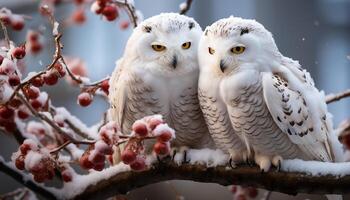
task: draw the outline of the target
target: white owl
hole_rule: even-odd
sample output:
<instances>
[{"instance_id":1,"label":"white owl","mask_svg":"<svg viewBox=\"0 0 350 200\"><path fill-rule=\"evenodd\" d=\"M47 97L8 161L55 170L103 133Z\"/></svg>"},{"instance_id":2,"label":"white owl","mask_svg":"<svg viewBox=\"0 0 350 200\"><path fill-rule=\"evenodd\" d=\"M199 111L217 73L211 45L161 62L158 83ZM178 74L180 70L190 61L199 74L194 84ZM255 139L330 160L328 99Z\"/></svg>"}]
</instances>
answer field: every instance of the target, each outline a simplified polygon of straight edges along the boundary
<instances>
[{"instance_id":1,"label":"white owl","mask_svg":"<svg viewBox=\"0 0 350 200\"><path fill-rule=\"evenodd\" d=\"M237 138L234 132L240 137L247 148L248 152L263 171L268 171L272 163L275 167L280 167L282 159L289 159L298 158L308 160L315 160L331 162L335 160L330 139L334 137L333 132L331 117L327 110L324 98L324 94L314 87L314 83L309 73L300 66L298 62L283 56L279 51L270 32L265 29L262 25L254 20L250 20L234 17L230 17L218 21L206 28L201 39L198 52L200 67L199 94L202 95L200 103L207 120L213 138L217 146L223 148L229 148L229 141L232 140L232 147L243 148L232 138ZM221 122L223 126L216 124L213 120ZM227 124L229 119L231 124Z\"/></svg>"},{"instance_id":2,"label":"white owl","mask_svg":"<svg viewBox=\"0 0 350 200\"><path fill-rule=\"evenodd\" d=\"M148 115L157 114L162 114L165 120L176 132L176 138L172 143L172 147L180 147L184 146L192 148L214 147L214 143L210 136L200 109L197 94L199 70L197 55L197 49L202 30L198 23L193 19L186 16L173 13L164 13L145 20L135 28L127 43L123 57L119 60L110 80L111 85L109 98L111 104L110 113L110 117L115 120L125 134L130 133L132 124L136 120Z\"/></svg>"}]
</instances>

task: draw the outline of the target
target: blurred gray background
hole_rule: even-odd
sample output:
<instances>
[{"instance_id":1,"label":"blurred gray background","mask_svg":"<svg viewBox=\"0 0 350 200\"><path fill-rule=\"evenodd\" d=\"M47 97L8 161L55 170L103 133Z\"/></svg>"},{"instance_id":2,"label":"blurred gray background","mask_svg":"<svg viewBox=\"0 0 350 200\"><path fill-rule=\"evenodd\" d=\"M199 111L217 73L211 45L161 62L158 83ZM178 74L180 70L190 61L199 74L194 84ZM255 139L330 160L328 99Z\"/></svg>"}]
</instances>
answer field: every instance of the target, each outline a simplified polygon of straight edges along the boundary
<instances>
[{"instance_id":1,"label":"blurred gray background","mask_svg":"<svg viewBox=\"0 0 350 200\"><path fill-rule=\"evenodd\" d=\"M203 29L217 20L232 15L248 18L254 18L271 31L280 50L284 55L300 61L303 67L309 71L315 80L317 87L329 93L342 91L350 87L350 0L260 0L195 0L188 15L194 17L199 23ZM115 61L122 55L125 43L132 30L120 30L117 22L110 22L102 21L100 17L87 10L88 21L81 26L76 26L66 29L63 36L64 54L81 57L87 64L89 77L93 80L98 80L110 74L114 68ZM141 188L129 194L130 199L175 199L176 192L188 199L232 199L232 195L227 188L214 184L205 184L186 181L172 181L171 185L162 183ZM76 104L76 97L80 91L76 88L69 87L63 80L57 85L47 90L52 97L55 106L65 106L72 113L76 115L90 126L99 120L108 106L104 101L96 98L91 106L87 108L82 108ZM34 17L26 24L26 28L36 27L47 21L37 14L37 1L27 0L0 0L0 7L7 6L16 13L23 13ZM166 1L162 0L135 0L137 8L143 12L145 18L164 12L177 12L179 3L183 0ZM343 119L350 117L350 98L331 104L328 109L334 116L334 123L336 127ZM53 49L52 43L51 48L47 48L44 52L35 57L27 57L28 71L41 69L38 59L45 65L49 63ZM16 144L10 137L2 137L0 143L0 151L7 159L16 148ZM10 178L0 172L0 194L11 191L20 186ZM74 10L74 6L63 5L57 10L56 14L60 20L69 15ZM17 42L22 42L26 31L17 33L10 32L11 39ZM298 195L297 199L326 199L321 196L311 195ZM273 193L271 199L292 198L296 197ZM122 18L126 19L125 13Z\"/></svg>"}]
</instances>

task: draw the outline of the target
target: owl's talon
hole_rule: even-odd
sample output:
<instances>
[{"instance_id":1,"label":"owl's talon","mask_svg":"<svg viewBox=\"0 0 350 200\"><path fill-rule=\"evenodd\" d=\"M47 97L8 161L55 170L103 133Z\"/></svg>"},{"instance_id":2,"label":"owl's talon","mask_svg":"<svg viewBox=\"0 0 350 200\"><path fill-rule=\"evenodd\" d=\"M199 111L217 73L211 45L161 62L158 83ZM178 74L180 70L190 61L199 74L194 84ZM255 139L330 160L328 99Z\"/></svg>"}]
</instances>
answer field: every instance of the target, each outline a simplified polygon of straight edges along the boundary
<instances>
[{"instance_id":1,"label":"owl's talon","mask_svg":"<svg viewBox=\"0 0 350 200\"><path fill-rule=\"evenodd\" d=\"M176 149L174 149L172 154L171 161L174 161L176 153L177 153Z\"/></svg>"},{"instance_id":2,"label":"owl's talon","mask_svg":"<svg viewBox=\"0 0 350 200\"><path fill-rule=\"evenodd\" d=\"M232 169L235 169L237 167L232 158L229 159L229 164Z\"/></svg>"},{"instance_id":3,"label":"owl's talon","mask_svg":"<svg viewBox=\"0 0 350 200\"><path fill-rule=\"evenodd\" d=\"M278 160L277 171L278 172L282 171L281 170L281 160Z\"/></svg>"},{"instance_id":4,"label":"owl's talon","mask_svg":"<svg viewBox=\"0 0 350 200\"><path fill-rule=\"evenodd\" d=\"M187 162L187 152L185 149L183 152L184 154L183 159L183 163L189 163L189 159Z\"/></svg>"},{"instance_id":5,"label":"owl's talon","mask_svg":"<svg viewBox=\"0 0 350 200\"><path fill-rule=\"evenodd\" d=\"M262 173L261 174L265 173L265 170L263 169L262 168L260 172Z\"/></svg>"}]
</instances>

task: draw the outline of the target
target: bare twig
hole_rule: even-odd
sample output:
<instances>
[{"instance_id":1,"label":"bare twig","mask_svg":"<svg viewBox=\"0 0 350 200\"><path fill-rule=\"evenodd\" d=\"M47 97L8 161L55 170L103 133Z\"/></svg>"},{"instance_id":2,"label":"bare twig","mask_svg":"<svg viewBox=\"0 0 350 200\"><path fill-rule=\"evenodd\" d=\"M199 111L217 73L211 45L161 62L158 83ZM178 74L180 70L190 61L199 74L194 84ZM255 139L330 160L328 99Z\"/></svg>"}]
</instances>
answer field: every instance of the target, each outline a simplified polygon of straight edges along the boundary
<instances>
[{"instance_id":1,"label":"bare twig","mask_svg":"<svg viewBox=\"0 0 350 200\"><path fill-rule=\"evenodd\" d=\"M185 15L183 14L185 14L190 10L192 2L194 1L192 0L186 0L185 5L185 7L184 8L180 8L179 14Z\"/></svg>"},{"instance_id":2,"label":"bare twig","mask_svg":"<svg viewBox=\"0 0 350 200\"><path fill-rule=\"evenodd\" d=\"M326 97L326 103L328 104L333 102L338 101L344 98L349 97L350 97L350 89L347 90L336 94L328 94Z\"/></svg>"},{"instance_id":3,"label":"bare twig","mask_svg":"<svg viewBox=\"0 0 350 200\"><path fill-rule=\"evenodd\" d=\"M135 29L135 26L136 28L138 24L137 23L138 18L137 20L136 10L135 7L129 3L128 2L127 0L115 0L112 2L119 6L125 8L132 23Z\"/></svg>"},{"instance_id":4,"label":"bare twig","mask_svg":"<svg viewBox=\"0 0 350 200\"><path fill-rule=\"evenodd\" d=\"M65 148L67 145L72 144L91 144L95 143L95 141L91 141L85 140L80 141L74 140L76 141L67 141L58 147L50 151L51 154L53 154L57 153L61 150Z\"/></svg>"},{"instance_id":5,"label":"bare twig","mask_svg":"<svg viewBox=\"0 0 350 200\"><path fill-rule=\"evenodd\" d=\"M7 46L8 46L9 49L10 47L10 41L6 26L5 25L2 21L3 20L0 20L0 24L3 31L3 32Z\"/></svg>"}]
</instances>

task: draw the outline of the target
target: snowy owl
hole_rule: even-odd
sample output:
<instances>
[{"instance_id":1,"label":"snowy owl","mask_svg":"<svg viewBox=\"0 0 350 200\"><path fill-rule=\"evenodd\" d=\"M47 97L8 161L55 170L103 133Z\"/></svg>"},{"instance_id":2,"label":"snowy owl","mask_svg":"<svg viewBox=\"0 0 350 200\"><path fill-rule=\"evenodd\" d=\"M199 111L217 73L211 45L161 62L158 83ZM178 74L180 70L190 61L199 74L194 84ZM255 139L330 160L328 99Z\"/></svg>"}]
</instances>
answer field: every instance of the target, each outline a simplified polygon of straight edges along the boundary
<instances>
[{"instance_id":1,"label":"snowy owl","mask_svg":"<svg viewBox=\"0 0 350 200\"><path fill-rule=\"evenodd\" d=\"M111 119L116 121L120 126L123 133L128 134L134 121L148 115L157 114L162 114L165 120L176 132L176 138L172 143L173 147L183 147L196 148L213 147L214 143L211 138L207 128L199 105L197 93L199 70L197 54L198 43L201 36L202 30L198 23L193 19L186 16L173 13L164 13L145 20L134 30L127 43L123 57L119 60L110 80L111 89L109 97L111 105L110 114Z\"/></svg>"},{"instance_id":2,"label":"snowy owl","mask_svg":"<svg viewBox=\"0 0 350 200\"><path fill-rule=\"evenodd\" d=\"M217 146L227 151L231 148L237 150L242 149L242 144L237 140L237 135L246 147L248 153L260 167L262 171L267 171L273 165L280 168L282 159L300 158L305 160L334 161L334 154L330 140L333 136L331 116L327 111L323 92L315 88L314 83L308 72L300 66L298 62L283 56L279 51L270 32L265 29L261 24L256 21L234 17L230 17L218 21L206 28L201 38L198 51L200 68L199 89L200 103L213 138Z\"/></svg>"}]
</instances>

